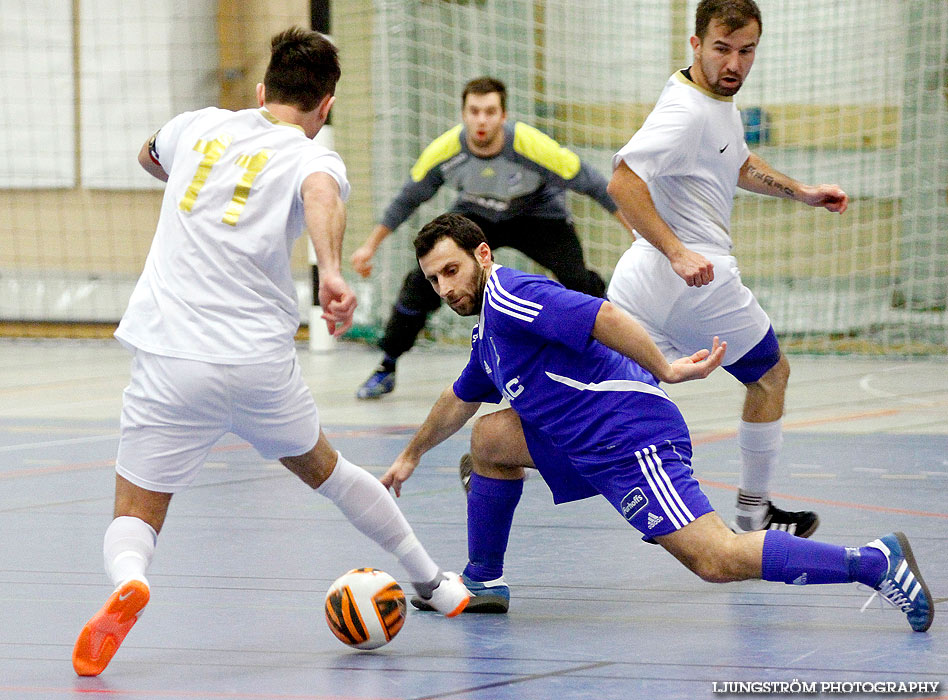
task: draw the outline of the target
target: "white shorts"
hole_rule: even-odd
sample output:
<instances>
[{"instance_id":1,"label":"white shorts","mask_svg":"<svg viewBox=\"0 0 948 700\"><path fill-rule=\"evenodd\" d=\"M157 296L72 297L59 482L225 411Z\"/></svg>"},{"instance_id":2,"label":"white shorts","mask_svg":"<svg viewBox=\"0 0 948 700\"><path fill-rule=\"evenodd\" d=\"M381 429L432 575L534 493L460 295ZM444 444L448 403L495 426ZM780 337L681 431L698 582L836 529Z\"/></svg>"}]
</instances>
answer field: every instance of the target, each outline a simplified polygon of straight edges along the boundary
<instances>
[{"instance_id":1,"label":"white shorts","mask_svg":"<svg viewBox=\"0 0 948 700\"><path fill-rule=\"evenodd\" d=\"M629 247L617 264L607 292L607 298L640 322L669 361L690 355L703 348L710 349L714 335L729 343L723 365L735 363L762 340L771 326L771 321L749 289L742 284L734 256L702 253L714 266L714 279L708 286L690 287L675 273L666 257L654 248L640 244Z\"/></svg>"},{"instance_id":2,"label":"white shorts","mask_svg":"<svg viewBox=\"0 0 948 700\"><path fill-rule=\"evenodd\" d=\"M156 355L136 349L132 362L131 380L124 392L116 470L122 477L147 490L170 493L183 489L193 481L215 443L226 433L233 433L246 440L266 459L302 455L316 444L319 434L319 415L312 395L303 381L297 358L273 363L240 365L222 365Z\"/></svg>"}]
</instances>

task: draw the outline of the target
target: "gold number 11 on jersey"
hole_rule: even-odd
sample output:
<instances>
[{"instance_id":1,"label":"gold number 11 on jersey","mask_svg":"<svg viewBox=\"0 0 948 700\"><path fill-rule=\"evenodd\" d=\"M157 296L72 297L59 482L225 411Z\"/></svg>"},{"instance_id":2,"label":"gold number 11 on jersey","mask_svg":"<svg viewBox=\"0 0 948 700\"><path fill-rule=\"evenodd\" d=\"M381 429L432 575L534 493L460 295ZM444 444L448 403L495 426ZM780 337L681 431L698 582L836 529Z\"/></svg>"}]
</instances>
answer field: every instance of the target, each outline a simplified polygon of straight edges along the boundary
<instances>
[{"instance_id":1,"label":"gold number 11 on jersey","mask_svg":"<svg viewBox=\"0 0 948 700\"><path fill-rule=\"evenodd\" d=\"M245 206L253 183L258 174L262 171L273 151L272 149L263 149L253 155L241 154L236 161L236 165L244 170L235 188L233 196L225 211L222 222L235 227L239 217ZM204 155L197 168L194 176L179 204L179 209L186 212L191 211L201 190L209 177L213 166L222 156L232 141L231 136L221 136L210 141L199 139L192 149Z\"/></svg>"}]
</instances>

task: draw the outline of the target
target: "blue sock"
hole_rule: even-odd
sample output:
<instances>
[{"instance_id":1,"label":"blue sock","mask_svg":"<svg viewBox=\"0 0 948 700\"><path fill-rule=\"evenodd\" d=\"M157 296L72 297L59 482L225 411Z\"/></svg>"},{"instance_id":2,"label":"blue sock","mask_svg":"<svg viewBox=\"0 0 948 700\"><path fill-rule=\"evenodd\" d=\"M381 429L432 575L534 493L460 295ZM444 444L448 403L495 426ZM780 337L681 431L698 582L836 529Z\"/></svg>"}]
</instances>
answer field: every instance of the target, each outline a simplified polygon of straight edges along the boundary
<instances>
[{"instance_id":1,"label":"blue sock","mask_svg":"<svg viewBox=\"0 0 948 700\"><path fill-rule=\"evenodd\" d=\"M762 579L799 585L858 582L874 587L881 579L888 567L887 559L879 549L867 547L851 548L795 537L784 531L770 530L765 534L762 563Z\"/></svg>"},{"instance_id":2,"label":"blue sock","mask_svg":"<svg viewBox=\"0 0 948 700\"><path fill-rule=\"evenodd\" d=\"M514 512L522 494L523 480L502 480L485 477L472 473L470 481L470 491L468 495L468 539L469 561L463 573L474 581L490 581L501 577L503 573L503 564Z\"/></svg>"}]
</instances>

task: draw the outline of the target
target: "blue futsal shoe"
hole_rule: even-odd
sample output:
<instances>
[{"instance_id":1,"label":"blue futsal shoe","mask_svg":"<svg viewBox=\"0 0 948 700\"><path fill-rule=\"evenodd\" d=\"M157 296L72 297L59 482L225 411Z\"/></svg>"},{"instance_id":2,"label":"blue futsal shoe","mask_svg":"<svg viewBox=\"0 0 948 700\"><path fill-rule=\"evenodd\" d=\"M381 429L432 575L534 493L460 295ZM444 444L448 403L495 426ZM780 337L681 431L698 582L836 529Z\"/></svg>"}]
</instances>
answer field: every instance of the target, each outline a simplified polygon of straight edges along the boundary
<instances>
[{"instance_id":1,"label":"blue futsal shoe","mask_svg":"<svg viewBox=\"0 0 948 700\"><path fill-rule=\"evenodd\" d=\"M908 540L902 532L895 532L882 537L865 546L879 549L886 557L889 564L887 571L875 588L882 597L906 614L913 630L920 632L928 630L932 623L934 615L933 599L921 575Z\"/></svg>"},{"instance_id":2,"label":"blue futsal shoe","mask_svg":"<svg viewBox=\"0 0 948 700\"><path fill-rule=\"evenodd\" d=\"M395 387L395 370L389 371L380 365L358 390L355 396L359 399L375 399L393 391Z\"/></svg>"},{"instance_id":3,"label":"blue futsal shoe","mask_svg":"<svg viewBox=\"0 0 948 700\"><path fill-rule=\"evenodd\" d=\"M462 574L460 578L472 596L463 611L465 613L504 614L508 612L510 596L509 587L502 578L487 582L472 581L466 574ZM426 601L419 596L412 596L411 603L417 610L430 611L435 609Z\"/></svg>"}]
</instances>

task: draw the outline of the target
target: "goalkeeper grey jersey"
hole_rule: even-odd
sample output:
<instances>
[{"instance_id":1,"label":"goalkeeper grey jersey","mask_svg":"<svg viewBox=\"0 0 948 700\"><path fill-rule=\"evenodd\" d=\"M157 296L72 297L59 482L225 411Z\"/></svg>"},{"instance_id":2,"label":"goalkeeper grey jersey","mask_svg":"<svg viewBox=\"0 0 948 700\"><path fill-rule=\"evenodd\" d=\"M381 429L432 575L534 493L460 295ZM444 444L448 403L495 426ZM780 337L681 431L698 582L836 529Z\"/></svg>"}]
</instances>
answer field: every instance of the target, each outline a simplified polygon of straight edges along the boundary
<instances>
[{"instance_id":1,"label":"goalkeeper grey jersey","mask_svg":"<svg viewBox=\"0 0 948 700\"><path fill-rule=\"evenodd\" d=\"M469 151L464 125L458 125L438 137L424 150L411 170L410 179L385 211L381 223L393 230L406 220L421 204L429 199L446 183L459 193L450 211L474 215L496 222L523 216L557 219L569 218L564 191L570 189L593 198L612 214L617 208L606 190L607 182L603 176L583 163L577 155L537 129L521 122L504 125L505 143L501 152L489 158L478 157Z\"/></svg>"}]
</instances>

